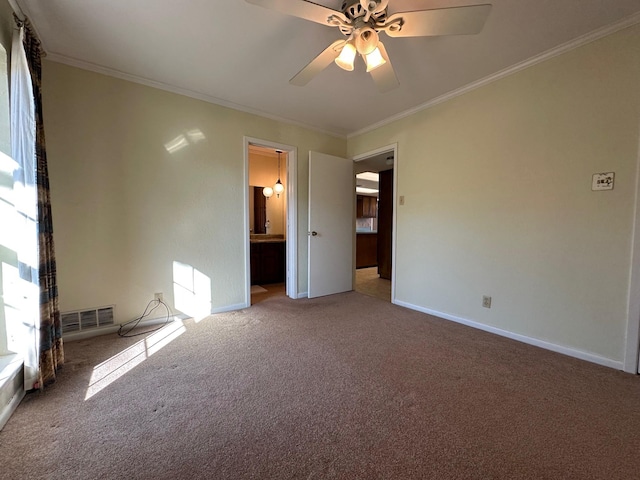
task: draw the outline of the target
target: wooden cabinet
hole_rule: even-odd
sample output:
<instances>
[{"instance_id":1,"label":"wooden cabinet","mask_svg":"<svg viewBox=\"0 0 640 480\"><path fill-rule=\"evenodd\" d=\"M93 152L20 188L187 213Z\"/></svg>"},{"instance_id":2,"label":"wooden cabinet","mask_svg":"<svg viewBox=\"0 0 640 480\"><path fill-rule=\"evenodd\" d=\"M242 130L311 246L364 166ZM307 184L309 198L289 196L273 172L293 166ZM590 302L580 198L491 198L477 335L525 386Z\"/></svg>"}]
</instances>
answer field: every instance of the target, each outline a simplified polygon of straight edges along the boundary
<instances>
[{"instance_id":1,"label":"wooden cabinet","mask_svg":"<svg viewBox=\"0 0 640 480\"><path fill-rule=\"evenodd\" d=\"M286 274L285 247L286 243L283 241L259 241L250 243L251 285L280 283L284 283Z\"/></svg>"},{"instance_id":2,"label":"wooden cabinet","mask_svg":"<svg viewBox=\"0 0 640 480\"><path fill-rule=\"evenodd\" d=\"M358 195L357 199L356 218L375 218L377 215L377 201L376 197L372 197L368 196Z\"/></svg>"},{"instance_id":3,"label":"wooden cabinet","mask_svg":"<svg viewBox=\"0 0 640 480\"><path fill-rule=\"evenodd\" d=\"M377 233L356 233L356 268L360 268L373 267L377 265Z\"/></svg>"},{"instance_id":4,"label":"wooden cabinet","mask_svg":"<svg viewBox=\"0 0 640 480\"><path fill-rule=\"evenodd\" d=\"M360 195L357 195L356 206L356 217L359 218L363 218L364 216L364 197Z\"/></svg>"}]
</instances>

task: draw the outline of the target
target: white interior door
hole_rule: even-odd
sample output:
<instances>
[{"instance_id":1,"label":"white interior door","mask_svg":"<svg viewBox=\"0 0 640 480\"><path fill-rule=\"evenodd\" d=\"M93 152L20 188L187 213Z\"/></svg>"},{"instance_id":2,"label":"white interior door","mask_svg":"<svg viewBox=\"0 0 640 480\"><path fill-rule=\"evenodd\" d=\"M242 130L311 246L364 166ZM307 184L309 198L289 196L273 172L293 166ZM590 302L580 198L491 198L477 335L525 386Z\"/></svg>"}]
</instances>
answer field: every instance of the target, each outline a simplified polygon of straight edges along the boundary
<instances>
[{"instance_id":1,"label":"white interior door","mask_svg":"<svg viewBox=\"0 0 640 480\"><path fill-rule=\"evenodd\" d=\"M355 194L353 162L350 160L310 151L309 158L309 182L308 295L311 298L353 290L354 198Z\"/></svg>"}]
</instances>

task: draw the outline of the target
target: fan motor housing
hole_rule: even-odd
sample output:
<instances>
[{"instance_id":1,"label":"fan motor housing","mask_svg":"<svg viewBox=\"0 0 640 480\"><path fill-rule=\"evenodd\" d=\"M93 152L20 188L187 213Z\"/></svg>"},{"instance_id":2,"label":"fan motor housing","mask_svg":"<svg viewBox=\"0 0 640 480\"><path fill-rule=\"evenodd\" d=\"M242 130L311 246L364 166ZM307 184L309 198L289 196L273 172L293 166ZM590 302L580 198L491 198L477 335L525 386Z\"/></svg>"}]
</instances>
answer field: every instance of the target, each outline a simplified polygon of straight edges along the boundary
<instances>
[{"instance_id":1,"label":"fan motor housing","mask_svg":"<svg viewBox=\"0 0 640 480\"><path fill-rule=\"evenodd\" d=\"M365 15L367 11L361 4L359 1L355 1L351 0L352 2L344 1L342 5L341 10L348 19L353 20L360 17ZM386 6L384 9L376 13L372 13L371 18L374 19L374 22L384 21L387 11ZM381 2L378 0L378 5Z\"/></svg>"}]
</instances>

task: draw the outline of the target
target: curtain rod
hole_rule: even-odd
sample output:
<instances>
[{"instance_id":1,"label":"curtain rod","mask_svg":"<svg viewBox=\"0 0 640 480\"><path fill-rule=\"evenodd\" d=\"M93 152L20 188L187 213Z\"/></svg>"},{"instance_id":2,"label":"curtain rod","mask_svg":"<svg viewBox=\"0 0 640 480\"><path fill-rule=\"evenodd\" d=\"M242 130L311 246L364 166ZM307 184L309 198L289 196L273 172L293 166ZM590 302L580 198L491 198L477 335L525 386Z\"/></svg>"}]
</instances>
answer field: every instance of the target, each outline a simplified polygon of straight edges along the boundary
<instances>
[{"instance_id":1,"label":"curtain rod","mask_svg":"<svg viewBox=\"0 0 640 480\"><path fill-rule=\"evenodd\" d=\"M21 21L24 21L27 17L16 0L8 0L10 5L14 12L18 17Z\"/></svg>"},{"instance_id":2,"label":"curtain rod","mask_svg":"<svg viewBox=\"0 0 640 480\"><path fill-rule=\"evenodd\" d=\"M40 36L34 26L29 20L29 18L24 12L16 0L8 0L11 7L14 12L14 14L16 21L22 24L18 26L25 26L30 32L32 36L40 51L41 57L46 57L47 54L44 48L40 39Z\"/></svg>"}]
</instances>

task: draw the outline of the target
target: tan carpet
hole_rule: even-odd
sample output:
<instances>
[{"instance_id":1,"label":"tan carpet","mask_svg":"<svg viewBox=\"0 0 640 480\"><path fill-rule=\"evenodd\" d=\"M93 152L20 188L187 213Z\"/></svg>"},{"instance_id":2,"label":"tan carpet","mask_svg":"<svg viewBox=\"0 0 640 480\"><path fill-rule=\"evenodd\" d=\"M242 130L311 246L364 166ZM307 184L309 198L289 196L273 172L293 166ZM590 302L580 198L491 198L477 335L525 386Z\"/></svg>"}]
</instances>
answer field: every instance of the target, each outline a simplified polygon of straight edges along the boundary
<instances>
[{"instance_id":1,"label":"tan carpet","mask_svg":"<svg viewBox=\"0 0 640 480\"><path fill-rule=\"evenodd\" d=\"M168 326L164 337L121 339L114 335L66 344L67 362L56 383L42 393L31 394L23 401L0 435L0 477L8 479L592 479L634 479L640 471L640 378L611 370L415 312L354 292L316 299L292 300L283 296L271 297L246 310L212 316L198 323L186 322L184 332Z\"/></svg>"}]
</instances>

